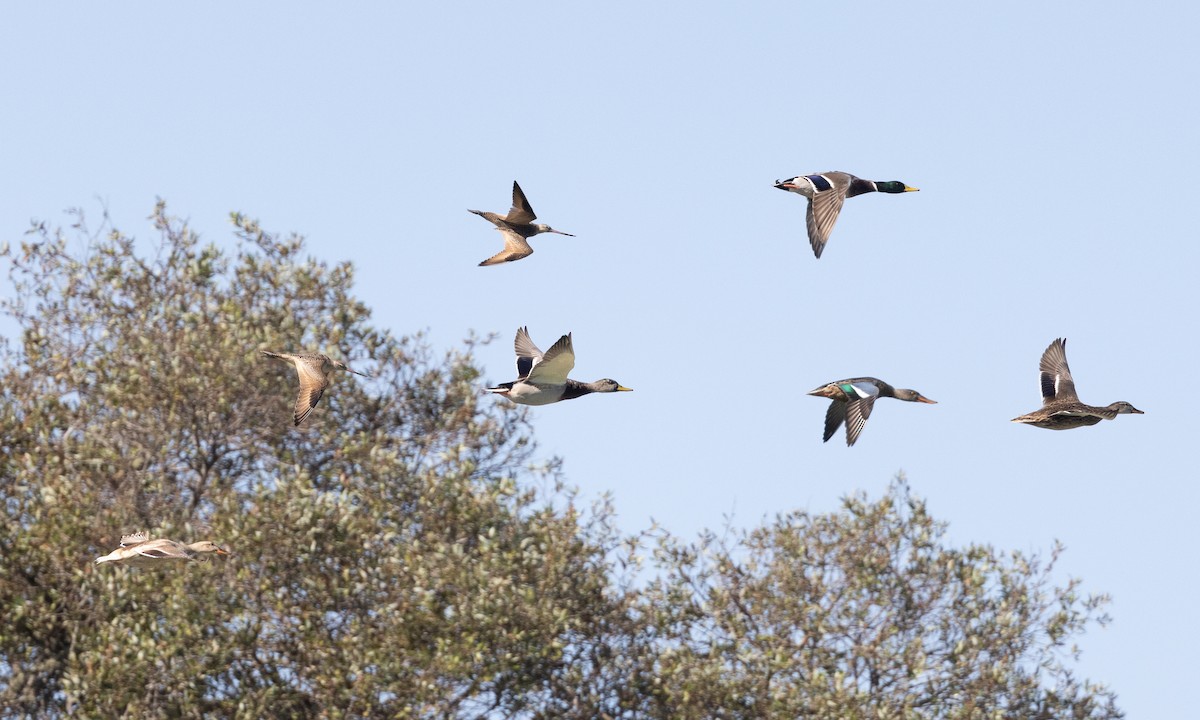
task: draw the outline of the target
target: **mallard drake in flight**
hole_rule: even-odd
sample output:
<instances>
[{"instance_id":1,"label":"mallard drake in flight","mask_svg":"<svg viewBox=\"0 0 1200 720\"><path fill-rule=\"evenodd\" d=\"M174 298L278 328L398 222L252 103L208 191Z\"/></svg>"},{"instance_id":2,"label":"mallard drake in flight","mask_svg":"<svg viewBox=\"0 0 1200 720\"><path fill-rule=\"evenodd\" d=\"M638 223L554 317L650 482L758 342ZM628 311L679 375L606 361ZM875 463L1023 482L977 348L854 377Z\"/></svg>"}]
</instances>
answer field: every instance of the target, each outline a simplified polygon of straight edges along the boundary
<instances>
[{"instance_id":1,"label":"mallard drake in flight","mask_svg":"<svg viewBox=\"0 0 1200 720\"><path fill-rule=\"evenodd\" d=\"M575 359L570 332L563 336L546 352L542 353L531 340L525 327L520 327L516 333L515 346L518 380L487 388L488 392L499 394L516 403L528 405L543 405L576 398L591 393L606 393L632 390L610 379L603 379L587 383L569 379L568 374L574 367Z\"/></svg>"},{"instance_id":2,"label":"mallard drake in flight","mask_svg":"<svg viewBox=\"0 0 1200 720\"><path fill-rule=\"evenodd\" d=\"M353 370L340 361L334 360L323 354L304 354L278 353L262 350L264 356L280 359L291 363L295 366L300 382L300 389L294 412L294 423L297 427L306 419L315 407L330 384L330 378L335 370L342 370L367 377L364 373Z\"/></svg>"},{"instance_id":3,"label":"mallard drake in flight","mask_svg":"<svg viewBox=\"0 0 1200 720\"><path fill-rule=\"evenodd\" d=\"M880 397L888 397L906 401L933 404L937 403L910 389L896 388L885 382L873 377L860 377L828 383L807 394L832 399L826 414L823 441L827 442L844 422L846 427L846 441L848 446L854 445L871 413L875 400Z\"/></svg>"},{"instance_id":4,"label":"mallard drake in flight","mask_svg":"<svg viewBox=\"0 0 1200 720\"><path fill-rule=\"evenodd\" d=\"M820 258L846 198L872 192L896 193L913 192L919 190L899 181L875 181L865 180L845 172L831 171L818 174L794 177L787 180L777 180L773 187L802 195L809 199L807 214L807 228L809 240L816 257Z\"/></svg>"},{"instance_id":5,"label":"mallard drake in flight","mask_svg":"<svg viewBox=\"0 0 1200 720\"><path fill-rule=\"evenodd\" d=\"M203 553L215 553L228 556L229 552L210 541L203 541L186 544L167 539L150 539L146 533L138 532L121 537L120 546L109 554L96 559L94 564L116 563L140 566L156 565L164 561L178 560L185 561L194 559L195 555Z\"/></svg>"},{"instance_id":6,"label":"mallard drake in flight","mask_svg":"<svg viewBox=\"0 0 1200 720\"><path fill-rule=\"evenodd\" d=\"M1011 421L1054 430L1063 430L1095 425L1102 419L1112 420L1119 414L1145 414L1126 401L1115 402L1105 407L1090 406L1079 401L1065 354L1065 337L1053 341L1043 354L1039 364L1040 374L1040 385L1043 398L1043 408L1015 419Z\"/></svg>"},{"instance_id":7,"label":"mallard drake in flight","mask_svg":"<svg viewBox=\"0 0 1200 720\"><path fill-rule=\"evenodd\" d=\"M528 256L534 252L526 239L540 233L555 233L573 237L572 234L556 230L545 224L533 224L536 215L519 185L514 180L512 206L507 215L503 216L496 213L473 210L468 211L487 219L503 234L505 246L502 251L484 261L480 262L479 266L489 266L518 260Z\"/></svg>"}]
</instances>

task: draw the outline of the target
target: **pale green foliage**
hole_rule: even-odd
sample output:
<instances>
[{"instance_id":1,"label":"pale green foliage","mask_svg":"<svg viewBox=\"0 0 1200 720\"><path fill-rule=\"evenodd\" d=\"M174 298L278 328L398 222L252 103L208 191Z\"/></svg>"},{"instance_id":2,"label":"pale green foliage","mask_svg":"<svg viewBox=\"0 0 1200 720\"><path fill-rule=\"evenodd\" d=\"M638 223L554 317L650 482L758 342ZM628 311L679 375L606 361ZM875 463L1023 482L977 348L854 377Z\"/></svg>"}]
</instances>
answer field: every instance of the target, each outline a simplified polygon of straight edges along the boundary
<instances>
[{"instance_id":1,"label":"pale green foliage","mask_svg":"<svg viewBox=\"0 0 1200 720\"><path fill-rule=\"evenodd\" d=\"M0 715L76 713L87 716L306 715L319 706L332 715L430 716L522 705L538 691L553 686L573 636L590 636L609 610L603 525L584 531L569 495L560 495L553 510L522 482L532 447L523 412L491 398L480 408L479 374L467 349L435 361L418 338L396 339L369 326L367 309L350 294L352 268L304 259L299 238L279 239L236 216L240 250L233 256L206 245L159 206L152 217L160 239L144 261L134 240L112 230L74 250L66 234L39 227L11 258L16 295L9 309L24 331L20 350L5 358L0 431L4 505L0 584ZM92 565L123 533L139 529L183 540L213 539L234 554L158 570ZM259 356L259 349L323 351L373 375L371 380L340 374L305 429L293 430L290 417L297 384L293 368Z\"/></svg>"},{"instance_id":2,"label":"pale green foliage","mask_svg":"<svg viewBox=\"0 0 1200 720\"><path fill-rule=\"evenodd\" d=\"M1055 588L1050 579L1058 547L1048 562L1016 553L1005 556L988 547L948 548L943 542L944 526L934 521L901 480L877 503L858 495L846 498L841 512L823 515L792 512L749 532L734 532L732 539L706 534L699 543L687 545L666 537L658 550L670 573L651 584L648 592L663 645L654 670L662 677L662 716L702 717L708 708L724 708L723 717L956 718L1119 718L1112 696L1101 687L1078 682L1061 660L1077 652L1067 644L1093 621L1107 622L1101 611L1108 597L1077 598L1078 580Z\"/></svg>"},{"instance_id":3,"label":"pale green foliage","mask_svg":"<svg viewBox=\"0 0 1200 720\"><path fill-rule=\"evenodd\" d=\"M950 549L939 526L901 484L876 503L852 496L837 514L785 514L762 527L688 545L660 532L652 564L641 558L648 537L618 538L607 501L582 510L560 483L556 462L531 469L534 447L524 410L480 393L471 337L460 349L435 358L419 336L399 338L371 326L368 310L351 293L353 268L305 258L300 238L280 238L235 214L236 252L205 244L159 204L152 215L157 241L140 243L107 226L92 234L80 219L69 232L37 225L18 248L4 249L14 287L5 308L22 332L0 361L0 716L158 717L667 718L1119 718L1108 690L1076 681L1068 669L1074 639L1101 617L1103 598L1078 598L1076 582L1054 587L1048 562L978 547ZM234 553L165 568L96 567L91 562L134 529L185 541L213 539ZM373 376L338 375L305 429L291 427L297 380L291 366L259 356L259 349L321 351Z\"/></svg>"}]
</instances>

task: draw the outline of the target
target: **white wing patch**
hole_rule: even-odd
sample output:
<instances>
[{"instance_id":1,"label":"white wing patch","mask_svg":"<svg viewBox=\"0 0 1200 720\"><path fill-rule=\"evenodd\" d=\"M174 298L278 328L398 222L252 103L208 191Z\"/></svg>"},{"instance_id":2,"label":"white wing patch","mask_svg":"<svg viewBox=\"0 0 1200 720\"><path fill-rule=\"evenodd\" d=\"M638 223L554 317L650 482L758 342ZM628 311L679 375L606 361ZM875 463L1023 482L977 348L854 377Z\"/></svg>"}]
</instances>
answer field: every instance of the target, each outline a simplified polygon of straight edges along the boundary
<instances>
[{"instance_id":1,"label":"white wing patch","mask_svg":"<svg viewBox=\"0 0 1200 720\"><path fill-rule=\"evenodd\" d=\"M864 382L850 384L860 398L876 398L879 394L879 390L874 384L866 382Z\"/></svg>"}]
</instances>

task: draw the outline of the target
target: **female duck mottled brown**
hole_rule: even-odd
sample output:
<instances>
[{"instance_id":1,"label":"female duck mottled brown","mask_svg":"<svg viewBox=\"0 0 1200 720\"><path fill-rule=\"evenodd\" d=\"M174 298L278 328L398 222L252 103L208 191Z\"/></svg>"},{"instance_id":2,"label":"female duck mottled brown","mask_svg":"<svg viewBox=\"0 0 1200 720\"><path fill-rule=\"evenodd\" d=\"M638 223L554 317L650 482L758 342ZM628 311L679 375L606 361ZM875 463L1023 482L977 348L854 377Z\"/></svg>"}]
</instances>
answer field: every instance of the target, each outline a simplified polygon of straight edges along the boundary
<instances>
[{"instance_id":1,"label":"female duck mottled brown","mask_svg":"<svg viewBox=\"0 0 1200 720\"><path fill-rule=\"evenodd\" d=\"M157 565L164 561L177 560L183 561L192 560L196 554L213 552L222 555L228 555L227 551L210 541L203 541L186 544L167 539L150 539L146 533L138 532L121 537L121 546L109 554L96 559L94 564L115 563L143 566Z\"/></svg>"},{"instance_id":2,"label":"female duck mottled brown","mask_svg":"<svg viewBox=\"0 0 1200 720\"><path fill-rule=\"evenodd\" d=\"M810 391L809 395L830 398L832 401L827 411L823 441L827 442L844 421L846 428L846 441L848 446L854 445L872 411L874 401L879 397L888 397L906 401L933 404L937 403L910 389L896 388L881 380L871 377L861 377L832 382Z\"/></svg>"},{"instance_id":3,"label":"female duck mottled brown","mask_svg":"<svg viewBox=\"0 0 1200 720\"><path fill-rule=\"evenodd\" d=\"M1105 407L1090 406L1079 401L1065 355L1065 338L1058 338L1046 349L1040 361L1040 383L1043 400L1043 408L1015 419L1011 421L1054 430L1063 430L1095 425L1102 419L1112 420L1119 414L1145 414L1126 401L1115 402Z\"/></svg>"}]
</instances>

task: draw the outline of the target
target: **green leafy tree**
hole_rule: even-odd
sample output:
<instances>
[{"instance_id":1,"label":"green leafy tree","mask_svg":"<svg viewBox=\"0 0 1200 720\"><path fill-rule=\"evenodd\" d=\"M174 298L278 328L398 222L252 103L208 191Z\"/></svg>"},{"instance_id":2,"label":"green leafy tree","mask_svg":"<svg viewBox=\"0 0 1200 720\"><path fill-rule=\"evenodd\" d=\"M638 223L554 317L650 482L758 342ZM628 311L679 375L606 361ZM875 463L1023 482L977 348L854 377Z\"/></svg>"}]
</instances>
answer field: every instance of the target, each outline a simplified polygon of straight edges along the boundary
<instances>
[{"instance_id":1,"label":"green leafy tree","mask_svg":"<svg viewBox=\"0 0 1200 720\"><path fill-rule=\"evenodd\" d=\"M232 255L206 244L159 205L151 218L159 238L145 258L138 242L111 228L90 234L80 218L73 233L38 225L21 247L7 252L15 293L5 308L22 330L18 347L5 353L0 418L2 494L0 592L0 715L117 717L308 716L452 717L512 711L556 694L575 671L565 661L620 612L621 597L609 597L608 556L613 537L603 517L584 517L570 494L558 491L555 467L530 473L532 443L524 413L500 402L477 404L479 377L469 338L464 349L435 359L419 337L397 338L370 325L368 309L351 295L352 268L306 259L300 238L277 238L237 215L238 250ZM290 411L297 387L293 369L258 356L260 348L320 350L369 369L374 379L339 376L307 428L292 429ZM232 549L234 555L160 570L91 565L135 528L178 539L213 539Z\"/></svg>"},{"instance_id":2,"label":"green leafy tree","mask_svg":"<svg viewBox=\"0 0 1200 720\"><path fill-rule=\"evenodd\" d=\"M659 531L652 561L642 558L649 533L625 539L615 533L608 499L586 506L564 488L556 460L534 467L535 447L523 408L480 398L474 338L439 356L419 336L399 337L372 325L369 310L352 295L353 268L307 258L300 237L279 237L236 214L233 252L205 243L160 204L151 216L156 238L139 242L104 223L92 233L79 215L68 230L36 225L18 247L3 249L13 289L3 308L19 331L0 351L0 717L763 718L1120 718L1111 691L1073 677L1074 639L1103 617L1104 597L1080 598L1077 580L1058 588L1051 580L1054 560L945 544L944 529L900 483L876 503L853 495L837 513L788 513L763 526L687 543ZM164 569L93 566L128 531L185 540L214 539L234 552ZM259 349L321 351L373 376L339 375L305 428L292 428L295 371L259 355Z\"/></svg>"},{"instance_id":3,"label":"green leafy tree","mask_svg":"<svg viewBox=\"0 0 1200 720\"><path fill-rule=\"evenodd\" d=\"M660 717L785 718L1121 718L1113 695L1102 686L1078 681L1065 662L1079 655L1072 641L1094 622L1105 623L1106 596L1080 598L1078 579L1057 588L1050 577L1061 549L1056 547L1047 560L975 545L956 550L944 544L945 529L899 479L884 498L870 503L862 494L846 497L840 512L818 515L792 511L759 528L720 538L710 533L691 545L665 537L658 550L666 572L647 590L648 610L662 642L652 668L661 683L653 713Z\"/></svg>"}]
</instances>

